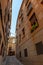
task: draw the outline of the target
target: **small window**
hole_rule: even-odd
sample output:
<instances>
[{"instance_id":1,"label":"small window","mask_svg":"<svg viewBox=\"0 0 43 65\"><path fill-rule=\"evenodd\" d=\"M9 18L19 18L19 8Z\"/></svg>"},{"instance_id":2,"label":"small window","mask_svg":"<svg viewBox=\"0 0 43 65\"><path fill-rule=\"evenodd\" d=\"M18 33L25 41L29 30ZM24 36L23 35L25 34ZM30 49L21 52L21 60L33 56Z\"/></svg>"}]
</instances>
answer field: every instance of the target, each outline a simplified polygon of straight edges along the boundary
<instances>
[{"instance_id":1,"label":"small window","mask_svg":"<svg viewBox=\"0 0 43 65\"><path fill-rule=\"evenodd\" d=\"M21 41L21 33L19 36L19 44Z\"/></svg>"},{"instance_id":2,"label":"small window","mask_svg":"<svg viewBox=\"0 0 43 65\"><path fill-rule=\"evenodd\" d=\"M4 56L3 45L4 47L3 43L3 41L1 47L1 52L2 56Z\"/></svg>"},{"instance_id":3,"label":"small window","mask_svg":"<svg viewBox=\"0 0 43 65\"><path fill-rule=\"evenodd\" d=\"M23 39L25 36L25 29L24 28L22 29Z\"/></svg>"},{"instance_id":4,"label":"small window","mask_svg":"<svg viewBox=\"0 0 43 65\"><path fill-rule=\"evenodd\" d=\"M27 15L28 17L31 12L33 8L32 9L32 5L31 2L30 2L27 8Z\"/></svg>"},{"instance_id":5,"label":"small window","mask_svg":"<svg viewBox=\"0 0 43 65\"><path fill-rule=\"evenodd\" d=\"M20 29L20 25L19 23L19 27Z\"/></svg>"},{"instance_id":6,"label":"small window","mask_svg":"<svg viewBox=\"0 0 43 65\"><path fill-rule=\"evenodd\" d=\"M24 49L24 56L27 57L28 56L27 49Z\"/></svg>"},{"instance_id":7,"label":"small window","mask_svg":"<svg viewBox=\"0 0 43 65\"><path fill-rule=\"evenodd\" d=\"M23 21L23 10L21 10L20 13L19 18L21 21L22 23Z\"/></svg>"},{"instance_id":8,"label":"small window","mask_svg":"<svg viewBox=\"0 0 43 65\"><path fill-rule=\"evenodd\" d=\"M16 28L16 32L18 29L19 28Z\"/></svg>"},{"instance_id":9,"label":"small window","mask_svg":"<svg viewBox=\"0 0 43 65\"><path fill-rule=\"evenodd\" d=\"M16 36L16 41L18 44L18 36Z\"/></svg>"},{"instance_id":10,"label":"small window","mask_svg":"<svg viewBox=\"0 0 43 65\"><path fill-rule=\"evenodd\" d=\"M25 6L27 6L27 5L29 1L30 0L26 0L26 2Z\"/></svg>"},{"instance_id":11,"label":"small window","mask_svg":"<svg viewBox=\"0 0 43 65\"><path fill-rule=\"evenodd\" d=\"M23 22L23 13L21 11L21 22Z\"/></svg>"},{"instance_id":12,"label":"small window","mask_svg":"<svg viewBox=\"0 0 43 65\"><path fill-rule=\"evenodd\" d=\"M2 36L0 32L0 44L1 42Z\"/></svg>"},{"instance_id":13,"label":"small window","mask_svg":"<svg viewBox=\"0 0 43 65\"><path fill-rule=\"evenodd\" d=\"M23 22L23 17L22 15L21 22Z\"/></svg>"},{"instance_id":14,"label":"small window","mask_svg":"<svg viewBox=\"0 0 43 65\"><path fill-rule=\"evenodd\" d=\"M43 54L43 45L42 41L40 42L35 45L36 47L37 55Z\"/></svg>"},{"instance_id":15,"label":"small window","mask_svg":"<svg viewBox=\"0 0 43 65\"><path fill-rule=\"evenodd\" d=\"M4 34L4 27L2 22L2 26L3 32Z\"/></svg>"},{"instance_id":16,"label":"small window","mask_svg":"<svg viewBox=\"0 0 43 65\"><path fill-rule=\"evenodd\" d=\"M33 32L38 26L38 21L34 12L30 19L31 27L31 32Z\"/></svg>"},{"instance_id":17,"label":"small window","mask_svg":"<svg viewBox=\"0 0 43 65\"><path fill-rule=\"evenodd\" d=\"M2 14L1 3L0 4L0 16L2 22Z\"/></svg>"},{"instance_id":18,"label":"small window","mask_svg":"<svg viewBox=\"0 0 43 65\"><path fill-rule=\"evenodd\" d=\"M21 57L21 50L19 53L19 57Z\"/></svg>"},{"instance_id":19,"label":"small window","mask_svg":"<svg viewBox=\"0 0 43 65\"><path fill-rule=\"evenodd\" d=\"M10 21L10 15L8 13L8 21Z\"/></svg>"}]
</instances>

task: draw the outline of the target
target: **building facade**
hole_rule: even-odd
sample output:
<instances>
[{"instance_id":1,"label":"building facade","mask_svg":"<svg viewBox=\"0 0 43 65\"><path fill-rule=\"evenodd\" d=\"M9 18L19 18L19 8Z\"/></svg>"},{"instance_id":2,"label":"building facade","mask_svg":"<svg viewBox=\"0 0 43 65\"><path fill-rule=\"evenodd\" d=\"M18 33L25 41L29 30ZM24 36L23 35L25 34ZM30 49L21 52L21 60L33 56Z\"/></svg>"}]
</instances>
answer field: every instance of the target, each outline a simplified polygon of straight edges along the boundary
<instances>
[{"instance_id":1,"label":"building facade","mask_svg":"<svg viewBox=\"0 0 43 65\"><path fill-rule=\"evenodd\" d=\"M11 19L12 13L12 0L0 0L0 56L5 57L6 55L6 47L8 42L8 38L10 33Z\"/></svg>"},{"instance_id":2,"label":"building facade","mask_svg":"<svg viewBox=\"0 0 43 65\"><path fill-rule=\"evenodd\" d=\"M43 0L23 0L19 13L17 21L16 30L16 39L17 37L16 46L16 55L19 60L23 63L25 64L23 65L43 65Z\"/></svg>"},{"instance_id":3,"label":"building facade","mask_svg":"<svg viewBox=\"0 0 43 65\"><path fill-rule=\"evenodd\" d=\"M16 48L15 39L16 41L15 37L9 37L7 48L7 55L10 56L16 56Z\"/></svg>"}]
</instances>

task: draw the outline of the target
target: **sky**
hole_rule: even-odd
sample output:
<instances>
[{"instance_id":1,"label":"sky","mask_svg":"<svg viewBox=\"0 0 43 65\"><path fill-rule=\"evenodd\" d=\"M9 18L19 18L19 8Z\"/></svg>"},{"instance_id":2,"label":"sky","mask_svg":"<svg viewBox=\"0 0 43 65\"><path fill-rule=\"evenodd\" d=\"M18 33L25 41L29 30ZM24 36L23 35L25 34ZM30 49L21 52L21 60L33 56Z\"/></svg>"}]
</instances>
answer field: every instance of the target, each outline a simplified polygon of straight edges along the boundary
<instances>
[{"instance_id":1,"label":"sky","mask_svg":"<svg viewBox=\"0 0 43 65\"><path fill-rule=\"evenodd\" d=\"M19 11L22 1L23 0L11 0L13 1L12 4L12 16L11 27L11 31L10 29L11 36L15 36L16 34L15 35L16 28L16 24Z\"/></svg>"}]
</instances>

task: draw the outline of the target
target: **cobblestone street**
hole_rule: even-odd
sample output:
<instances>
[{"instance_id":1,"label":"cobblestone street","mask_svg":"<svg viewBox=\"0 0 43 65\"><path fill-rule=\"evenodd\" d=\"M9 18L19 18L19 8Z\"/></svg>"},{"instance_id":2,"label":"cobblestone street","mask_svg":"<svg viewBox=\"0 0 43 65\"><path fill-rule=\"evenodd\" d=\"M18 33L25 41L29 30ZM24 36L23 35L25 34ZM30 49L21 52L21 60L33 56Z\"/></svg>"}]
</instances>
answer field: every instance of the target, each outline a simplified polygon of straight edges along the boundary
<instances>
[{"instance_id":1,"label":"cobblestone street","mask_svg":"<svg viewBox=\"0 0 43 65\"><path fill-rule=\"evenodd\" d=\"M22 63L14 56L7 56L5 61L4 64L5 65L22 65L24 64L20 64Z\"/></svg>"}]
</instances>

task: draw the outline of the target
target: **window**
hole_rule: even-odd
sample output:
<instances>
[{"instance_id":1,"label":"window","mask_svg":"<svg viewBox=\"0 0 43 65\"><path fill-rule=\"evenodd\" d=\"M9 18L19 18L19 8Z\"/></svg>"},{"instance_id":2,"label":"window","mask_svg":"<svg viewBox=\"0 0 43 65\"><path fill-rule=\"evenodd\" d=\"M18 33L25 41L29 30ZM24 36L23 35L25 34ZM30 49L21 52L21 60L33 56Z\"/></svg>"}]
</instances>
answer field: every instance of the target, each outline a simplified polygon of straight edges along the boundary
<instances>
[{"instance_id":1,"label":"window","mask_svg":"<svg viewBox=\"0 0 43 65\"><path fill-rule=\"evenodd\" d=\"M43 0L41 2L41 4L43 4Z\"/></svg>"},{"instance_id":2,"label":"window","mask_svg":"<svg viewBox=\"0 0 43 65\"><path fill-rule=\"evenodd\" d=\"M22 15L21 22L23 22L23 17Z\"/></svg>"},{"instance_id":3,"label":"window","mask_svg":"<svg viewBox=\"0 0 43 65\"><path fill-rule=\"evenodd\" d=\"M23 22L23 13L21 11L21 22Z\"/></svg>"},{"instance_id":4,"label":"window","mask_svg":"<svg viewBox=\"0 0 43 65\"><path fill-rule=\"evenodd\" d=\"M27 5L29 0L26 0L26 7Z\"/></svg>"},{"instance_id":5,"label":"window","mask_svg":"<svg viewBox=\"0 0 43 65\"><path fill-rule=\"evenodd\" d=\"M21 41L21 33L19 36L19 44Z\"/></svg>"},{"instance_id":6,"label":"window","mask_svg":"<svg viewBox=\"0 0 43 65\"><path fill-rule=\"evenodd\" d=\"M30 19L31 27L31 32L33 32L38 26L38 21L34 12Z\"/></svg>"},{"instance_id":7,"label":"window","mask_svg":"<svg viewBox=\"0 0 43 65\"><path fill-rule=\"evenodd\" d=\"M22 29L23 39L25 36L25 29L24 28Z\"/></svg>"},{"instance_id":8,"label":"window","mask_svg":"<svg viewBox=\"0 0 43 65\"><path fill-rule=\"evenodd\" d=\"M21 10L20 13L19 17L22 23L23 21L23 10Z\"/></svg>"},{"instance_id":9,"label":"window","mask_svg":"<svg viewBox=\"0 0 43 65\"><path fill-rule=\"evenodd\" d=\"M43 54L43 45L42 41L40 42L35 45L36 47L37 55Z\"/></svg>"},{"instance_id":10,"label":"window","mask_svg":"<svg viewBox=\"0 0 43 65\"><path fill-rule=\"evenodd\" d=\"M31 2L30 2L27 8L27 15L28 17L31 12L33 8L32 9L32 5Z\"/></svg>"},{"instance_id":11,"label":"window","mask_svg":"<svg viewBox=\"0 0 43 65\"><path fill-rule=\"evenodd\" d=\"M16 36L16 41L18 44L18 36Z\"/></svg>"},{"instance_id":12,"label":"window","mask_svg":"<svg viewBox=\"0 0 43 65\"><path fill-rule=\"evenodd\" d=\"M0 34L0 45L1 43L2 36L0 32ZM0 54L1 56L1 52L0 50Z\"/></svg>"},{"instance_id":13,"label":"window","mask_svg":"<svg viewBox=\"0 0 43 65\"><path fill-rule=\"evenodd\" d=\"M2 14L1 3L0 4L0 16L2 22Z\"/></svg>"},{"instance_id":14,"label":"window","mask_svg":"<svg viewBox=\"0 0 43 65\"><path fill-rule=\"evenodd\" d=\"M11 28L10 24L9 26L9 30Z\"/></svg>"},{"instance_id":15,"label":"window","mask_svg":"<svg viewBox=\"0 0 43 65\"><path fill-rule=\"evenodd\" d=\"M4 56L4 52L3 50L2 56Z\"/></svg>"},{"instance_id":16,"label":"window","mask_svg":"<svg viewBox=\"0 0 43 65\"><path fill-rule=\"evenodd\" d=\"M19 57L21 57L21 50L19 53Z\"/></svg>"},{"instance_id":17,"label":"window","mask_svg":"<svg viewBox=\"0 0 43 65\"><path fill-rule=\"evenodd\" d=\"M4 23L6 20L5 21L6 17L4 14Z\"/></svg>"},{"instance_id":18,"label":"window","mask_svg":"<svg viewBox=\"0 0 43 65\"><path fill-rule=\"evenodd\" d=\"M18 29L19 28L16 28L16 32Z\"/></svg>"},{"instance_id":19,"label":"window","mask_svg":"<svg viewBox=\"0 0 43 65\"><path fill-rule=\"evenodd\" d=\"M6 20L7 8L5 8L4 20L5 23L6 21Z\"/></svg>"},{"instance_id":20,"label":"window","mask_svg":"<svg viewBox=\"0 0 43 65\"><path fill-rule=\"evenodd\" d=\"M3 43L3 41L1 47L1 52L2 56L4 56L3 45L4 47Z\"/></svg>"},{"instance_id":21,"label":"window","mask_svg":"<svg viewBox=\"0 0 43 65\"><path fill-rule=\"evenodd\" d=\"M10 15L8 13L8 22L10 19Z\"/></svg>"},{"instance_id":22,"label":"window","mask_svg":"<svg viewBox=\"0 0 43 65\"><path fill-rule=\"evenodd\" d=\"M20 23L19 26L20 28Z\"/></svg>"},{"instance_id":23,"label":"window","mask_svg":"<svg viewBox=\"0 0 43 65\"><path fill-rule=\"evenodd\" d=\"M24 50L24 56L27 57L28 56L27 52L27 48L25 49Z\"/></svg>"},{"instance_id":24,"label":"window","mask_svg":"<svg viewBox=\"0 0 43 65\"><path fill-rule=\"evenodd\" d=\"M4 27L2 22L2 26L3 32L4 34Z\"/></svg>"},{"instance_id":25,"label":"window","mask_svg":"<svg viewBox=\"0 0 43 65\"><path fill-rule=\"evenodd\" d=\"M0 32L0 44L1 42L2 36Z\"/></svg>"}]
</instances>

